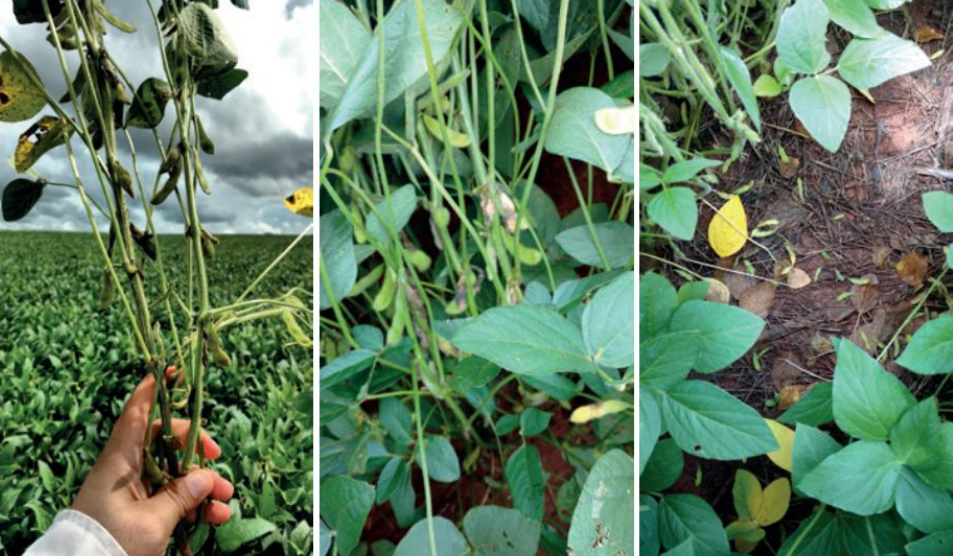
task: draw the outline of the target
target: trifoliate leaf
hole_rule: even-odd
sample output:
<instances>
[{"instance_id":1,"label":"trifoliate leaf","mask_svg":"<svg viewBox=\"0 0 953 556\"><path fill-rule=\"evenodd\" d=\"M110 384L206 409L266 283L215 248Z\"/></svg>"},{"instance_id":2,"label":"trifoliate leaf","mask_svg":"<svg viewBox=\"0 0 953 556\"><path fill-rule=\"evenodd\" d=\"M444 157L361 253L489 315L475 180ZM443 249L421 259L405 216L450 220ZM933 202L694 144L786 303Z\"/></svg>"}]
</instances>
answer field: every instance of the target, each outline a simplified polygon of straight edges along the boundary
<instances>
[{"instance_id":1,"label":"trifoliate leaf","mask_svg":"<svg viewBox=\"0 0 953 556\"><path fill-rule=\"evenodd\" d=\"M756 522L763 527L771 525L781 520L788 510L791 494L791 487L788 478L782 478L774 481L763 490L760 503L754 513L753 517Z\"/></svg>"},{"instance_id":2,"label":"trifoliate leaf","mask_svg":"<svg viewBox=\"0 0 953 556\"><path fill-rule=\"evenodd\" d=\"M739 196L735 195L721 207L710 223L708 231L708 238L711 246L718 255L723 258L728 257L740 251L746 242L748 233L747 219L744 207Z\"/></svg>"}]
</instances>

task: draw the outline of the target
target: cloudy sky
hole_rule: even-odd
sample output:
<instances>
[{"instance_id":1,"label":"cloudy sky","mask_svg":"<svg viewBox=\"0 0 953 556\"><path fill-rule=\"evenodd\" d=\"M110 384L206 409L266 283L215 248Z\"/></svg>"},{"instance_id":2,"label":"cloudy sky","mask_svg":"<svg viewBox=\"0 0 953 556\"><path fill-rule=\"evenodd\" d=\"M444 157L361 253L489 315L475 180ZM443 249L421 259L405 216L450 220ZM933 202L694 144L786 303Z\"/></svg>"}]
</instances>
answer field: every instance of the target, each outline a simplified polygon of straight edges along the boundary
<instances>
[{"instance_id":1,"label":"cloudy sky","mask_svg":"<svg viewBox=\"0 0 953 556\"><path fill-rule=\"evenodd\" d=\"M300 233L309 222L288 212L281 200L296 188L312 184L313 107L317 99L316 52L318 19L313 0L252 0L250 12L233 7L228 0L221 0L219 12L239 52L239 66L251 75L222 101L198 97L195 103L204 127L216 146L216 156L203 155L203 167L214 191L211 197L199 195L201 222L214 233ZM129 36L109 26L105 44L132 83L137 84L150 77L164 77L152 17L144 1L108 0L106 5L120 17L137 27L138 32ZM13 17L12 0L0 0L0 34L17 50L29 58L56 99L67 91L54 48L46 40L45 24L18 25ZM75 190L48 186L41 201L25 219L15 223L0 223L0 229L89 230L89 223ZM17 177L10 158L19 136L32 122L0 123L0 186ZM133 130L140 173L150 190L160 162L151 131ZM74 181L63 146L49 152L32 168L47 180L70 183ZM181 215L176 203L168 201L157 209L154 222L160 233L182 233ZM88 192L97 199L103 198L83 142L74 136L72 142ZM170 135L175 108L170 103L159 132L165 142ZM139 199L133 203L133 219L142 227L145 219ZM125 167L131 168L125 139L120 135L119 144ZM67 53L72 75L76 73L78 59L75 51ZM53 113L48 107L40 115ZM103 217L100 228L107 228Z\"/></svg>"}]
</instances>

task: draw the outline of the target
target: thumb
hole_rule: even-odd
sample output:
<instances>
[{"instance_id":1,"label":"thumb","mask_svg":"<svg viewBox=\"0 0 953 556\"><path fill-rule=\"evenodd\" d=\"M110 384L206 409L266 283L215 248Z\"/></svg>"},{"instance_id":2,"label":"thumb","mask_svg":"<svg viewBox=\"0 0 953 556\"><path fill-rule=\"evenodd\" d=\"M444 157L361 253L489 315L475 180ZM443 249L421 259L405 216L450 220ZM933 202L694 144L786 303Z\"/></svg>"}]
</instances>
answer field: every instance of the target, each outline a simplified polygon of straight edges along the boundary
<instances>
[{"instance_id":1,"label":"thumb","mask_svg":"<svg viewBox=\"0 0 953 556\"><path fill-rule=\"evenodd\" d=\"M194 469L188 475L179 478L167 484L155 495L143 503L151 515L155 516L170 534L177 524L210 495L214 484L214 476L212 472L204 469Z\"/></svg>"}]
</instances>

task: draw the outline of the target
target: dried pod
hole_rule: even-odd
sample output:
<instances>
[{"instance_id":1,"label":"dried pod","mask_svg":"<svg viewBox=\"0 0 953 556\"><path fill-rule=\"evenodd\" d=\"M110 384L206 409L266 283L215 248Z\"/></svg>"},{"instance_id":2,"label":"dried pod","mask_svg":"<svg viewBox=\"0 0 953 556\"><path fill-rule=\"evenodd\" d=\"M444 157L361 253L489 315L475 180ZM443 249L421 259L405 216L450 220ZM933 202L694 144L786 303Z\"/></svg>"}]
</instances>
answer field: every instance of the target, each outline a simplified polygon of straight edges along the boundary
<instances>
[{"instance_id":1,"label":"dried pod","mask_svg":"<svg viewBox=\"0 0 953 556\"><path fill-rule=\"evenodd\" d=\"M152 260L156 260L157 254L154 234L150 231L143 231L137 228L135 225L131 224L130 228L133 239L147 257Z\"/></svg>"},{"instance_id":2,"label":"dried pod","mask_svg":"<svg viewBox=\"0 0 953 556\"><path fill-rule=\"evenodd\" d=\"M215 247L219 244L220 240L205 229L200 228L201 244L204 256L209 259L214 259L215 255Z\"/></svg>"}]
</instances>

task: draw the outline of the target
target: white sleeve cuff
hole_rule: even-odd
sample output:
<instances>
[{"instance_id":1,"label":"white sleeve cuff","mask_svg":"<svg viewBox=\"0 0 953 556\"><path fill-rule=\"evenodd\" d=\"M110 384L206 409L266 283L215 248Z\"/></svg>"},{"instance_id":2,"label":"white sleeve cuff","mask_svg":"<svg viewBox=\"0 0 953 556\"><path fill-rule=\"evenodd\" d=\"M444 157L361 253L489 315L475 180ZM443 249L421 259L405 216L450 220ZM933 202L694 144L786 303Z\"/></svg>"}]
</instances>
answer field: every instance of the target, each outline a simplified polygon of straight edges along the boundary
<instances>
[{"instance_id":1,"label":"white sleeve cuff","mask_svg":"<svg viewBox=\"0 0 953 556\"><path fill-rule=\"evenodd\" d=\"M58 513L51 527L35 542L26 551L23 556L128 556L121 546L103 526L89 516L74 510L65 510Z\"/></svg>"}]
</instances>

